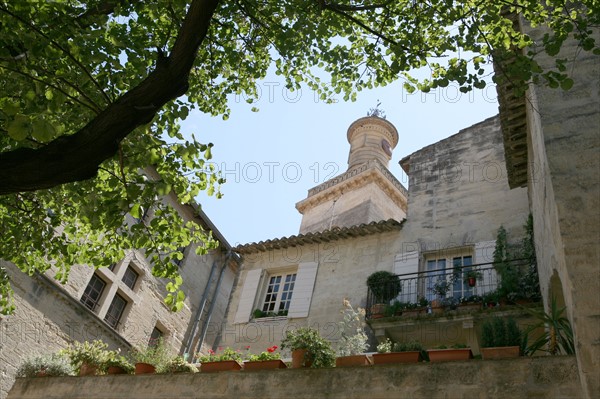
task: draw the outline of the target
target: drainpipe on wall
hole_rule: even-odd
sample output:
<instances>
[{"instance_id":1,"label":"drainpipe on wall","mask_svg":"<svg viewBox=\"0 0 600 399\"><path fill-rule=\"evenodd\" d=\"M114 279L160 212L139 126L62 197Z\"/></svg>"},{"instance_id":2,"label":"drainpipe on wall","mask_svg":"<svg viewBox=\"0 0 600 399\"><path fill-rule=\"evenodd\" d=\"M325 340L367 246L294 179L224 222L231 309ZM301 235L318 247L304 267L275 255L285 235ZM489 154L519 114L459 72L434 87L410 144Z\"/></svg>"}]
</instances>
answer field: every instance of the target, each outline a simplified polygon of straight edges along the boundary
<instances>
[{"instance_id":1,"label":"drainpipe on wall","mask_svg":"<svg viewBox=\"0 0 600 399\"><path fill-rule=\"evenodd\" d=\"M202 332L201 330L200 338L196 346L196 353L200 349L202 344L204 341L207 331L208 326L212 315L220 287L223 278L224 272L227 267L228 263L231 258L233 253L229 250L220 272L216 287L214 291L210 307L208 313L207 317L202 327Z\"/></svg>"},{"instance_id":2,"label":"drainpipe on wall","mask_svg":"<svg viewBox=\"0 0 600 399\"><path fill-rule=\"evenodd\" d=\"M193 342L196 331L200 322L201 316L204 310L206 303L213 276L215 271L217 267L217 263L215 260L212 265L209 277L207 281L206 286L196 312L192 329L189 335L183 352L184 356L188 354L193 345Z\"/></svg>"}]
</instances>

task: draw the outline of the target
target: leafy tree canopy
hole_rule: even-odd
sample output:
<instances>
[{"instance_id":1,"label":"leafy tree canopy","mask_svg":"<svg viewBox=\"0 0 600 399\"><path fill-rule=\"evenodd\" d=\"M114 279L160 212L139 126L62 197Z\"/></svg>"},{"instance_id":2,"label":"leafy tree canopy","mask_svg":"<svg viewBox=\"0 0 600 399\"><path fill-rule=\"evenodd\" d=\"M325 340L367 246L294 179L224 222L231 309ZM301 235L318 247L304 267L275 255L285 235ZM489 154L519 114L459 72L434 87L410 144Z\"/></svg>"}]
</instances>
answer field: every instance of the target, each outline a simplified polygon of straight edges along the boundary
<instances>
[{"instance_id":1,"label":"leafy tree canopy","mask_svg":"<svg viewBox=\"0 0 600 399\"><path fill-rule=\"evenodd\" d=\"M404 76L406 89L428 90L455 82L465 91L484 86L485 65L494 57L510 54L517 68L509 68L500 75L518 85L531 80L568 89L573 83L565 73L565 60L557 58L555 67L543 71L536 62L537 52L557 56L563 42L570 34L584 51L600 52L590 30L600 20L600 6L596 0L575 2L556 0L418 0L162 0L152 1L130 0L0 0L0 197L0 257L13 262L23 271L34 274L55 266L64 281L72 264L90 264L100 268L120 259L127 248L145 248L152 257L154 275L172 279L170 304L181 307L177 270L171 261L182 256L178 248L195 242L201 253L215 244L198 226L183 222L175 210L159 199L170 192L186 205L202 191L219 196L220 177L202 168L211 155L211 147L180 131L179 124L193 110L228 118L227 95L243 93L250 102L257 97L257 83L272 66L291 90L306 84L326 99L335 92L352 101L360 90L381 86ZM538 44L515 28L513 14L519 14L532 25L549 27L548 34ZM0 308L11 311L10 289L6 273L0 269ZM146 223L127 223L127 213L138 218L150 208L154 216ZM431 76L415 80L409 71L426 67ZM151 165L159 174L139 173Z\"/></svg>"}]
</instances>

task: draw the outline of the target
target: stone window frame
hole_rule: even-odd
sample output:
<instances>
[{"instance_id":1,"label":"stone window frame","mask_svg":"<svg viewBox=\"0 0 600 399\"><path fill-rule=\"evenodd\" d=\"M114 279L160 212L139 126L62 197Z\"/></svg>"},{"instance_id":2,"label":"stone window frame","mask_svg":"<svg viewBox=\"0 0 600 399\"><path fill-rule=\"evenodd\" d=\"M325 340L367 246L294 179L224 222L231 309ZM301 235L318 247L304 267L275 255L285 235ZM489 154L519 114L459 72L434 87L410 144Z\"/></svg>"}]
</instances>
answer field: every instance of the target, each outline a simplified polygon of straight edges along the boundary
<instances>
[{"instance_id":1,"label":"stone window frame","mask_svg":"<svg viewBox=\"0 0 600 399\"><path fill-rule=\"evenodd\" d=\"M138 263L142 261L138 259L134 256L128 255L121 261L116 263L114 267L110 268L107 267L96 269L90 279L90 283L95 278L100 279L105 284L99 298L92 308L86 305L83 300L87 286L80 296L80 301L84 307L94 313L99 317L104 320L107 325L117 331L123 325L122 320L126 318L129 313L132 304L141 302L137 292L140 288L146 272ZM109 313L117 295L122 299L125 303L118 316L118 321L114 323L115 316L110 316ZM123 279L125 275L130 270L138 275L132 289ZM105 320L108 316L110 321Z\"/></svg>"},{"instance_id":2,"label":"stone window frame","mask_svg":"<svg viewBox=\"0 0 600 399\"><path fill-rule=\"evenodd\" d=\"M125 270L121 279L122 282L128 287L132 290L135 290L136 285L139 280L140 276L140 274L137 269L136 267L132 267L132 262L130 262Z\"/></svg>"},{"instance_id":3,"label":"stone window frame","mask_svg":"<svg viewBox=\"0 0 600 399\"><path fill-rule=\"evenodd\" d=\"M261 292L259 298L259 308L264 312L270 312L277 313L280 311L288 312L292 301L297 274L297 268L289 269L273 271L268 271L265 274ZM276 285L277 289L274 293L270 291L270 288ZM278 278L280 278L279 282L273 282ZM284 303L283 308L281 308L281 303ZM288 289L284 288L288 285Z\"/></svg>"},{"instance_id":4,"label":"stone window frame","mask_svg":"<svg viewBox=\"0 0 600 399\"><path fill-rule=\"evenodd\" d=\"M114 329L116 330L124 313L129 303L127 299L118 293L116 293L113 297L110 305L103 320ZM120 308L116 307L120 305ZM119 301L120 303L116 302Z\"/></svg>"},{"instance_id":5,"label":"stone window frame","mask_svg":"<svg viewBox=\"0 0 600 399\"><path fill-rule=\"evenodd\" d=\"M108 283L96 273L94 273L85 288L83 293L80 298L80 303L88 309L95 312L96 310L103 301L102 297L108 285ZM95 299L91 297L91 291L97 292L97 296ZM94 287L98 282L102 284L101 288Z\"/></svg>"}]
</instances>

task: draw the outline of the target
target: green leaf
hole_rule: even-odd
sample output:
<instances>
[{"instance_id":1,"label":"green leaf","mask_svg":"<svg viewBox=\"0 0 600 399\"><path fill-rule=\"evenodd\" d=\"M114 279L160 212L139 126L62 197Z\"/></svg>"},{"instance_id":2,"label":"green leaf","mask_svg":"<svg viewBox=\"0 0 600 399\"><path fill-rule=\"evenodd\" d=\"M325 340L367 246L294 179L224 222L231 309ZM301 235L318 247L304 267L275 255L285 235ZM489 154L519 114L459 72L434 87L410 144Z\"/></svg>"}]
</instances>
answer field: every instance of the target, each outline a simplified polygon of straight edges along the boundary
<instances>
[{"instance_id":1,"label":"green leaf","mask_svg":"<svg viewBox=\"0 0 600 399\"><path fill-rule=\"evenodd\" d=\"M7 131L9 136L14 140L21 141L25 139L29 136L31 127L30 124L30 117L20 114L16 114L14 119L9 125Z\"/></svg>"},{"instance_id":2,"label":"green leaf","mask_svg":"<svg viewBox=\"0 0 600 399\"><path fill-rule=\"evenodd\" d=\"M33 123L31 137L43 143L48 142L55 138L57 134L55 127L51 123L46 120L42 118L36 118Z\"/></svg>"}]
</instances>

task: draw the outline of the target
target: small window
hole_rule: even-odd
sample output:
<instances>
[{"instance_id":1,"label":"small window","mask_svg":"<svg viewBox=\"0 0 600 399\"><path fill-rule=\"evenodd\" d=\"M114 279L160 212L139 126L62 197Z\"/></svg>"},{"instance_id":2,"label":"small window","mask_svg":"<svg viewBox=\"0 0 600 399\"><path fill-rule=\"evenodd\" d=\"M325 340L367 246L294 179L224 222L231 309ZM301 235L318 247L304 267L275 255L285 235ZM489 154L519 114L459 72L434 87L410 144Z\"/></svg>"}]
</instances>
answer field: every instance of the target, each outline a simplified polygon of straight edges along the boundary
<instances>
[{"instance_id":1,"label":"small window","mask_svg":"<svg viewBox=\"0 0 600 399\"><path fill-rule=\"evenodd\" d=\"M287 315L291 301L296 277L296 273L291 274L287 274L271 276L270 275L266 291L265 299L263 303L262 311L271 315L278 315L282 316Z\"/></svg>"},{"instance_id":2,"label":"small window","mask_svg":"<svg viewBox=\"0 0 600 399\"><path fill-rule=\"evenodd\" d=\"M90 280L80 300L80 302L86 306L90 310L94 311L98 304L101 297L103 291L106 285L106 283L95 274L94 274Z\"/></svg>"},{"instance_id":3,"label":"small window","mask_svg":"<svg viewBox=\"0 0 600 399\"><path fill-rule=\"evenodd\" d=\"M116 328L119 322L125 308L127 304L126 300L118 294L116 294L108 310L104 320L108 323L111 327Z\"/></svg>"},{"instance_id":4,"label":"small window","mask_svg":"<svg viewBox=\"0 0 600 399\"><path fill-rule=\"evenodd\" d=\"M126 270L123 276L122 280L129 288L133 290L134 288L139 275L130 265Z\"/></svg>"},{"instance_id":5,"label":"small window","mask_svg":"<svg viewBox=\"0 0 600 399\"><path fill-rule=\"evenodd\" d=\"M149 340L148 345L148 346L153 347L157 345L161 338L163 338L164 334L158 327L154 327Z\"/></svg>"}]
</instances>

